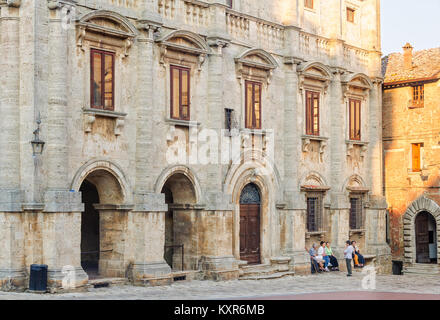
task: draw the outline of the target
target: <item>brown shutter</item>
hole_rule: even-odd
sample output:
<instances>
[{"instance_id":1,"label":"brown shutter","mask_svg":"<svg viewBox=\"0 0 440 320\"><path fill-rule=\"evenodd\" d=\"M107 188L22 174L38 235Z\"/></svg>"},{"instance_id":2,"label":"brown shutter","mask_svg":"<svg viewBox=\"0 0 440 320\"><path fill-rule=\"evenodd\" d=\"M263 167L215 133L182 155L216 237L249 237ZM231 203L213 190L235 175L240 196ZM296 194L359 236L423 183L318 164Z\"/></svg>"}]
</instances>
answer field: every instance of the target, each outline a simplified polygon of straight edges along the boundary
<instances>
[{"instance_id":1,"label":"brown shutter","mask_svg":"<svg viewBox=\"0 0 440 320\"><path fill-rule=\"evenodd\" d=\"M415 172L419 172L421 169L420 153L420 149L421 145L419 144L412 144L412 171Z\"/></svg>"}]
</instances>

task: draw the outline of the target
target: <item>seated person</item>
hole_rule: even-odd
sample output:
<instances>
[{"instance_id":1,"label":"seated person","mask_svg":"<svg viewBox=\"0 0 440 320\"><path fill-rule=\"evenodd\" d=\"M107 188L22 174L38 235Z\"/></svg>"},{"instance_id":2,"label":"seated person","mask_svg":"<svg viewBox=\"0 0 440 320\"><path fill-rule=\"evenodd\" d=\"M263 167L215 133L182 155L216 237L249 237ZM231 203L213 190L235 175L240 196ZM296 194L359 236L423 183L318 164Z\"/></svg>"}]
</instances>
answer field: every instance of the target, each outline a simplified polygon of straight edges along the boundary
<instances>
[{"instance_id":1,"label":"seated person","mask_svg":"<svg viewBox=\"0 0 440 320\"><path fill-rule=\"evenodd\" d=\"M356 241L352 241L352 245L355 250L353 254L354 267L356 268L360 268L364 267L365 261L363 255L361 255L359 247L356 245Z\"/></svg>"},{"instance_id":2,"label":"seated person","mask_svg":"<svg viewBox=\"0 0 440 320\"><path fill-rule=\"evenodd\" d=\"M333 271L339 271L339 267L337 258L333 255L332 249L329 242L327 242L325 243L326 247L325 248L326 254L329 258L332 272Z\"/></svg>"},{"instance_id":3,"label":"seated person","mask_svg":"<svg viewBox=\"0 0 440 320\"><path fill-rule=\"evenodd\" d=\"M318 250L318 257L324 261L324 270L327 272L329 272L328 265L330 262L330 258L326 255L325 248L325 243L326 242L322 241L320 242L320 246Z\"/></svg>"},{"instance_id":4,"label":"seated person","mask_svg":"<svg viewBox=\"0 0 440 320\"><path fill-rule=\"evenodd\" d=\"M315 269L315 271L320 272L324 270L323 265L323 260L318 258L317 256L318 256L316 249L316 244L313 244L311 249L308 251L311 258L312 267L316 268ZM306 250L307 252L307 248L305 248ZM314 273L313 270L312 273ZM318 268L319 266L319 270Z\"/></svg>"}]
</instances>

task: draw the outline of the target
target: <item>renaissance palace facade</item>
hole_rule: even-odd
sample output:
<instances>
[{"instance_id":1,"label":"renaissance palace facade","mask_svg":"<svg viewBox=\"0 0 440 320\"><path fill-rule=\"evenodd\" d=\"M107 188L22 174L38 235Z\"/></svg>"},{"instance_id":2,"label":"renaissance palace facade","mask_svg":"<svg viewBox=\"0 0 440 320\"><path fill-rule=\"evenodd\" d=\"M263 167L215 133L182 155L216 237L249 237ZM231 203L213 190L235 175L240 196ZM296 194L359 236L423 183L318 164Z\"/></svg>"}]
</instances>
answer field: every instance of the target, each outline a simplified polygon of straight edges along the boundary
<instances>
[{"instance_id":1,"label":"renaissance palace facade","mask_svg":"<svg viewBox=\"0 0 440 320\"><path fill-rule=\"evenodd\" d=\"M124 278L139 286L169 283L182 277L221 280L240 278L252 266L272 267L281 275L310 272L310 258L305 249L322 240L329 240L337 257L341 258L346 239L354 240L383 273L390 269L390 249L386 242L386 207L382 177L382 91L379 0L39 0L0 0L0 129L0 283L4 290L27 287L30 264L47 264L49 284L52 288L66 288L66 274L70 288L82 287L95 277Z\"/></svg>"}]
</instances>

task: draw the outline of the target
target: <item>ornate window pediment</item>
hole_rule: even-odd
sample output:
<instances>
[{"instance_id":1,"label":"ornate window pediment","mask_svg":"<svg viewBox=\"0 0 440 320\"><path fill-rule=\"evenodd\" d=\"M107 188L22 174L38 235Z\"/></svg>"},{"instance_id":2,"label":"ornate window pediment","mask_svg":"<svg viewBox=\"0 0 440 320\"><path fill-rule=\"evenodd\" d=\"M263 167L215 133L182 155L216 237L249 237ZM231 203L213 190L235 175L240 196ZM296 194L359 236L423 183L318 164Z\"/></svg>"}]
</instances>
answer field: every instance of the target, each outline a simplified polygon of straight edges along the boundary
<instances>
[{"instance_id":1,"label":"ornate window pediment","mask_svg":"<svg viewBox=\"0 0 440 320\"><path fill-rule=\"evenodd\" d=\"M199 35L189 31L183 30L176 30L161 36L156 40L160 47L160 63L164 65L166 59L167 59L176 63L186 62L193 63L197 63L199 71L200 70L207 56L210 52L210 48L204 38Z\"/></svg>"},{"instance_id":2,"label":"ornate window pediment","mask_svg":"<svg viewBox=\"0 0 440 320\"><path fill-rule=\"evenodd\" d=\"M345 100L346 102L350 95L361 98L362 100L366 100L366 98L369 92L373 87L372 81L370 79L367 75L360 73L355 74L350 74L346 76L341 80L342 84L344 102Z\"/></svg>"},{"instance_id":3,"label":"ornate window pediment","mask_svg":"<svg viewBox=\"0 0 440 320\"><path fill-rule=\"evenodd\" d=\"M261 49L249 49L242 53L239 57L235 58L237 69L237 77L240 79L247 76L251 75L256 78L258 78L253 80L265 80L269 83L274 69L278 67L278 64L271 54Z\"/></svg>"},{"instance_id":4,"label":"ornate window pediment","mask_svg":"<svg viewBox=\"0 0 440 320\"><path fill-rule=\"evenodd\" d=\"M129 48L132 46L133 40L137 34L137 30L129 20L115 12L104 10L97 10L86 14L77 20L77 46L82 48L84 40L88 40L94 42L103 42L113 46L122 47L124 48L124 55L127 56Z\"/></svg>"},{"instance_id":5,"label":"ornate window pediment","mask_svg":"<svg viewBox=\"0 0 440 320\"><path fill-rule=\"evenodd\" d=\"M308 85L309 87L322 88L325 94L326 93L330 82L332 78L332 74L329 68L323 64L319 62L305 62L298 65L297 70L299 74L299 89L302 90Z\"/></svg>"}]
</instances>

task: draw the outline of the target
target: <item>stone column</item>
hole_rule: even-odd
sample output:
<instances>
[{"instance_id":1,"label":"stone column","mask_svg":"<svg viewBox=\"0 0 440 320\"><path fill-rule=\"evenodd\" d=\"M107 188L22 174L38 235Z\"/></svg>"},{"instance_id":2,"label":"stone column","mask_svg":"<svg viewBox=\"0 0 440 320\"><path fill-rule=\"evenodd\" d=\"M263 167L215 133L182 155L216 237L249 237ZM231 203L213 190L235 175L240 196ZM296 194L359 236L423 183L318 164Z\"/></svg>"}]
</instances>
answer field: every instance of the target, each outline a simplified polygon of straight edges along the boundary
<instances>
[{"instance_id":1,"label":"stone column","mask_svg":"<svg viewBox=\"0 0 440 320\"><path fill-rule=\"evenodd\" d=\"M80 264L81 213L84 209L79 192L69 192L70 183L68 172L69 155L68 140L68 85L66 69L69 65L67 55L69 48L67 33L67 27L63 25L62 16L76 1L52 1L48 2L49 26L48 39L49 57L47 62L48 74L48 102L46 123L42 122L45 129L46 150L42 159L45 172L47 190L44 196L45 203L43 229L43 262L48 265L48 282L51 287L65 287L67 283L63 283L63 279L69 278L69 289L86 284L88 278Z\"/></svg>"},{"instance_id":2,"label":"stone column","mask_svg":"<svg viewBox=\"0 0 440 320\"><path fill-rule=\"evenodd\" d=\"M293 57L288 57L285 61L285 84L284 129L284 198L286 207L282 214L285 234L281 236L285 238L284 254L292 258L291 265L295 266L295 270L299 273L302 266L309 264L309 259L305 249L305 221L304 217L306 208L304 198L299 189L298 170L300 161L301 143L301 130L298 126L298 115L301 113L299 107L301 104L299 102L297 65L301 61ZM292 29L289 34L293 37L296 37L296 32ZM276 135L280 134L275 132Z\"/></svg>"},{"instance_id":3,"label":"stone column","mask_svg":"<svg viewBox=\"0 0 440 320\"><path fill-rule=\"evenodd\" d=\"M0 127L2 131L0 138L0 148L1 152L0 163L0 240L2 246L0 253L0 289L5 290L11 290L25 285L23 238L22 222L20 216L22 210L23 194L20 190L20 120L19 116L20 108L19 102L20 84L20 52L19 48L20 28L20 1L10 1L0 5L0 62L0 67L2 74L0 78Z\"/></svg>"},{"instance_id":4,"label":"stone column","mask_svg":"<svg viewBox=\"0 0 440 320\"><path fill-rule=\"evenodd\" d=\"M165 215L168 209L165 203L165 194L158 194L149 193L142 195L138 195L138 200L133 211L130 212L129 224L128 229L131 236L129 242L132 249L131 254L134 262L130 271L132 280L135 285L142 285L160 283L164 281L168 284L172 279L171 269L164 259L165 231Z\"/></svg>"},{"instance_id":5,"label":"stone column","mask_svg":"<svg viewBox=\"0 0 440 320\"><path fill-rule=\"evenodd\" d=\"M386 213L387 205L385 197L383 194L383 156L382 133L382 91L381 86L383 80L378 78L373 81L373 87L370 93L370 128L369 137L370 141L368 158L369 162L370 170L369 174L371 187L370 205L366 212L366 252L376 255L377 263L380 267L379 272L391 272L391 250L389 246L386 242Z\"/></svg>"},{"instance_id":6,"label":"stone column","mask_svg":"<svg viewBox=\"0 0 440 320\"><path fill-rule=\"evenodd\" d=\"M136 173L135 206L133 211L129 212L129 221L128 230L133 236L128 240L132 248L131 255L133 262L130 272L134 285L142 285L163 280L171 281L171 269L164 259L165 231L165 214L168 208L163 194L155 194L153 190L154 178L149 175L153 165L151 161L153 158L147 155L154 153L152 116L155 102L153 82L154 72L153 68L154 60L154 42L153 33L162 26L161 18L155 14L157 6L157 1L146 1L147 8L143 13L143 18L139 22L138 26L142 33L137 40L138 46L138 80L139 86L138 91L136 133Z\"/></svg>"},{"instance_id":7,"label":"stone column","mask_svg":"<svg viewBox=\"0 0 440 320\"><path fill-rule=\"evenodd\" d=\"M193 221L193 234L197 234L198 240L197 246L199 253L193 255L195 259L200 259L199 263L207 278L217 280L228 280L238 277L238 266L232 253L232 218L233 206L231 202L231 196L224 193L222 189L222 163L201 164L207 172L206 179L205 210L195 210L192 214L197 215ZM221 161L222 152L220 144L223 140L224 108L224 96L223 69L224 49L229 45L229 38L225 31L225 22L219 18L224 17L224 10L222 6L215 5L211 8L214 19L208 42L212 50L208 62L208 129L215 131L218 135L210 138L217 138L217 145L218 161Z\"/></svg>"},{"instance_id":8,"label":"stone column","mask_svg":"<svg viewBox=\"0 0 440 320\"><path fill-rule=\"evenodd\" d=\"M345 144L346 135L344 131L344 121L340 121L345 118L345 101L343 97L341 78L343 71L335 70L334 77L329 90L331 95L330 104L332 106L331 117L331 186L330 195L331 199L330 216L329 218L331 235L330 236L333 249L338 258L342 258L342 252L345 246L345 242L349 236L349 202L346 193L341 191L345 174L346 164L346 142Z\"/></svg>"}]
</instances>

